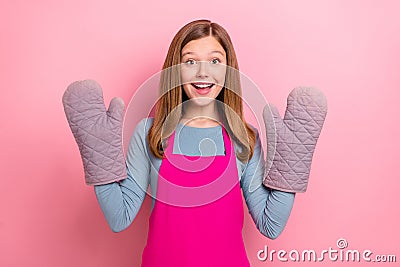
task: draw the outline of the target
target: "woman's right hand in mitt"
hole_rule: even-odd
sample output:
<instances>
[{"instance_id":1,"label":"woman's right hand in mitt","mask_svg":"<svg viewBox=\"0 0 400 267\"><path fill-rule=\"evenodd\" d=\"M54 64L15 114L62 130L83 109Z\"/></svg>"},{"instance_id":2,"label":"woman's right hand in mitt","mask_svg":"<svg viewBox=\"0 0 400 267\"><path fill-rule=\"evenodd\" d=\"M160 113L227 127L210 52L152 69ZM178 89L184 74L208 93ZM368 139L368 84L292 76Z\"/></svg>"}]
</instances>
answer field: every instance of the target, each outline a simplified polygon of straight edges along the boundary
<instances>
[{"instance_id":1,"label":"woman's right hand in mitt","mask_svg":"<svg viewBox=\"0 0 400 267\"><path fill-rule=\"evenodd\" d=\"M101 87L95 80L84 80L82 81L77 81L69 85L64 94L62 100L64 106L64 110L70 127L79 148L83 163L86 184L91 185L100 185L122 180L127 178L127 174L122 141L122 129L125 105L121 98L113 98L107 111L105 106Z\"/></svg>"}]
</instances>

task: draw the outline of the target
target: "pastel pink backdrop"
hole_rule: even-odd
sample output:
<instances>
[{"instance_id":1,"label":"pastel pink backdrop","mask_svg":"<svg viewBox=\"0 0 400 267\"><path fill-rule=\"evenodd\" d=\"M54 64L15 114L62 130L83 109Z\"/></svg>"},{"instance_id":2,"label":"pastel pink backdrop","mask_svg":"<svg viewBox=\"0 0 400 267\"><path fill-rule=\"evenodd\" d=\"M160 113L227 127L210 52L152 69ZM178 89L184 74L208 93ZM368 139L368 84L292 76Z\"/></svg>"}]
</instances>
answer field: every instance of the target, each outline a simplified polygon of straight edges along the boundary
<instances>
[{"instance_id":1,"label":"pastel pink backdrop","mask_svg":"<svg viewBox=\"0 0 400 267\"><path fill-rule=\"evenodd\" d=\"M275 250L337 249L336 240L346 238L349 249L370 250L375 254L395 254L400 262L398 192L400 185L399 164L400 136L398 99L400 95L400 25L398 1L240 1L236 3L232 1L94 1L83 0L57 1L1 1L0 8L0 86L1 90L0 105L1 178L0 195L0 266L140 266L141 254L146 241L148 216L151 203L147 197L133 225L124 232L116 234L109 229L98 205L92 188L84 184L83 171L78 149L67 124L61 102L62 95L67 85L76 80L91 78L103 85L106 102L118 95L127 102L141 83L160 69L173 36L180 27L193 19L208 18L219 23L227 29L233 39L242 72L254 80L268 99L284 111L286 96L295 85L316 86L325 92L329 106L328 116L315 153L308 192L298 195L288 224L281 236L272 242L257 231L247 211L243 235L252 266L284 266L276 258L262 262L257 259L256 252L266 246ZM333 262L326 258L321 264L332 266L350 266L364 263ZM308 266L316 263L291 261L290 266Z\"/></svg>"}]
</instances>

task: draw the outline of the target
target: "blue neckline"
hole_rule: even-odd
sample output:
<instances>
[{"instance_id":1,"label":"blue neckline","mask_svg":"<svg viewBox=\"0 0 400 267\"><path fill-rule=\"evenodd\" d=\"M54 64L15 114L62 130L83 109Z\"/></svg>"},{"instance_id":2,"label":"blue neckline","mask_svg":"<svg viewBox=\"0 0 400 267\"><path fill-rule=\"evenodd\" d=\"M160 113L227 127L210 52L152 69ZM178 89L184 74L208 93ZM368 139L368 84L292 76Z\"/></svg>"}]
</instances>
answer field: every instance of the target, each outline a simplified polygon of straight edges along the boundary
<instances>
[{"instance_id":1,"label":"blue neckline","mask_svg":"<svg viewBox=\"0 0 400 267\"><path fill-rule=\"evenodd\" d=\"M182 127L180 128L187 127L194 129L217 129L221 128L221 125L214 126L210 127L195 127L187 125L185 125L180 122L178 124Z\"/></svg>"}]
</instances>

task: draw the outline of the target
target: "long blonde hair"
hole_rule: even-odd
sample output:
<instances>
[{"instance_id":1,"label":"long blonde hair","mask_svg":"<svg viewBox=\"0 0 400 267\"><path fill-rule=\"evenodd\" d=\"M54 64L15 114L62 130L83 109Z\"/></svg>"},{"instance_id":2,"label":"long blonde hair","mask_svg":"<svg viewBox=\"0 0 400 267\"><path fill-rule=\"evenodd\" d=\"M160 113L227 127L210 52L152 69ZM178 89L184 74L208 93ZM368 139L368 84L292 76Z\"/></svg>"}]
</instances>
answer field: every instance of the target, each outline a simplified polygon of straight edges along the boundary
<instances>
[{"instance_id":1,"label":"long blonde hair","mask_svg":"<svg viewBox=\"0 0 400 267\"><path fill-rule=\"evenodd\" d=\"M224 49L226 53L227 63L227 68L224 86L216 99L224 105L218 105L222 122L230 137L241 149L236 152L238 159L245 162L252 158L256 141L256 135L254 130L249 126L245 120L243 112L243 105L241 95L241 90L239 70L236 56L231 39L225 29L219 25L208 20L197 20L189 23L180 29L171 42L166 58L163 65L163 70L161 74L159 89L160 97L156 104L154 120L147 137L151 152L158 158L163 158L164 154L163 146L166 145L165 140L172 134L179 122L182 112L182 103L188 99L182 87L179 66L181 63L181 50L188 42L212 35L221 45Z\"/></svg>"}]
</instances>

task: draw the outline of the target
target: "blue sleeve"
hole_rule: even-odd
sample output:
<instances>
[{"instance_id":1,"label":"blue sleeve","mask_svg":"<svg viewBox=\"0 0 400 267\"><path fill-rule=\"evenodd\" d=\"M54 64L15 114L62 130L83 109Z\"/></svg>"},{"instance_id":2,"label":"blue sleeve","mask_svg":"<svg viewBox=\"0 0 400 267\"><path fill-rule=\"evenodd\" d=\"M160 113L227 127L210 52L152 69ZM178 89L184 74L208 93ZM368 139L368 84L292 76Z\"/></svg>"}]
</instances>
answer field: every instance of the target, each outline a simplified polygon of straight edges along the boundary
<instances>
[{"instance_id":1,"label":"blue sleeve","mask_svg":"<svg viewBox=\"0 0 400 267\"><path fill-rule=\"evenodd\" d=\"M108 184L96 186L94 188L97 199L103 213L112 231L119 232L127 228L132 223L138 212L144 200L149 183L150 162L146 143L146 129L145 120L142 120L137 126L131 138L127 154L127 159L126 161L128 178L120 182L116 182Z\"/></svg>"},{"instance_id":2,"label":"blue sleeve","mask_svg":"<svg viewBox=\"0 0 400 267\"><path fill-rule=\"evenodd\" d=\"M257 140L253 155L250 161L249 161L241 178L241 185L244 197L252 218L258 230L265 236L271 239L277 238L281 233L286 225L294 203L295 194L276 190L270 189L263 185L262 182L264 176L265 164L263 151L257 130L255 129L257 133Z\"/></svg>"}]
</instances>

